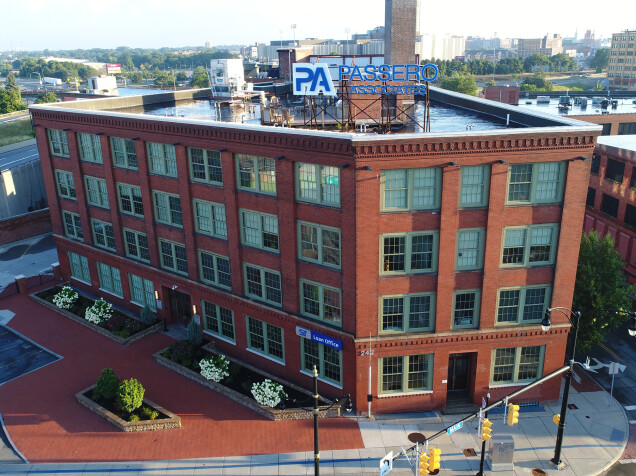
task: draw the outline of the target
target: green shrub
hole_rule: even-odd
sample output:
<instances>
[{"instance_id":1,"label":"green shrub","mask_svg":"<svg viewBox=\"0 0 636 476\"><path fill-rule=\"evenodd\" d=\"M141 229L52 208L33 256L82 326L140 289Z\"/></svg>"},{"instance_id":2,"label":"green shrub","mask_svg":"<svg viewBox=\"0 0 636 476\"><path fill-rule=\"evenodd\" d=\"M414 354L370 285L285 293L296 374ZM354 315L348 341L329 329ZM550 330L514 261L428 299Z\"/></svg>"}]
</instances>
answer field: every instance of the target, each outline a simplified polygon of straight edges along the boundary
<instances>
[{"instance_id":1,"label":"green shrub","mask_svg":"<svg viewBox=\"0 0 636 476\"><path fill-rule=\"evenodd\" d=\"M203 340L203 336L201 327L193 317L187 327L187 339L193 346L197 347L201 345Z\"/></svg>"},{"instance_id":2,"label":"green shrub","mask_svg":"<svg viewBox=\"0 0 636 476\"><path fill-rule=\"evenodd\" d=\"M135 422L140 421L140 416L136 414L130 414L128 418L128 421L131 422Z\"/></svg>"},{"instance_id":3,"label":"green shrub","mask_svg":"<svg viewBox=\"0 0 636 476\"><path fill-rule=\"evenodd\" d=\"M116 398L120 383L120 379L117 377L112 369L106 367L102 372L96 383L96 386L93 392L95 395L104 399L109 400Z\"/></svg>"},{"instance_id":4,"label":"green shrub","mask_svg":"<svg viewBox=\"0 0 636 476\"><path fill-rule=\"evenodd\" d=\"M148 325L152 325L157 321L157 317L155 313L152 311L150 307L146 305L141 311L140 316L141 321Z\"/></svg>"},{"instance_id":5,"label":"green shrub","mask_svg":"<svg viewBox=\"0 0 636 476\"><path fill-rule=\"evenodd\" d=\"M159 416L159 412L150 408L151 407L143 407L141 411L143 417L147 420L154 420L158 418Z\"/></svg>"},{"instance_id":6,"label":"green shrub","mask_svg":"<svg viewBox=\"0 0 636 476\"><path fill-rule=\"evenodd\" d=\"M141 383L137 380L131 378L120 383L117 394L117 401L123 411L127 413L131 413L142 405L145 391Z\"/></svg>"}]
</instances>

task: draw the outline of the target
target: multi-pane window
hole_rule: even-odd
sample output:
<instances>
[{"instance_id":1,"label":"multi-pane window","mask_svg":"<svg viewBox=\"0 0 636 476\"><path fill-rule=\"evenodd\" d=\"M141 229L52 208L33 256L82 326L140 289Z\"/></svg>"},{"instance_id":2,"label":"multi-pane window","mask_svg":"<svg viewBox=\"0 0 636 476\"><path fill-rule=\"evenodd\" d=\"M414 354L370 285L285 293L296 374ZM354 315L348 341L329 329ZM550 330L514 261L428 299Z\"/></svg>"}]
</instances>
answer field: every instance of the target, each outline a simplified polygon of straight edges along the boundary
<instances>
[{"instance_id":1,"label":"multi-pane window","mask_svg":"<svg viewBox=\"0 0 636 476\"><path fill-rule=\"evenodd\" d=\"M611 216L611 217L616 219L618 215L619 201L618 199L604 193L603 192L601 202L601 206L600 210L607 215Z\"/></svg>"},{"instance_id":2,"label":"multi-pane window","mask_svg":"<svg viewBox=\"0 0 636 476\"><path fill-rule=\"evenodd\" d=\"M161 239L159 239L160 257L162 267L178 273L188 275L188 270L186 248L184 245Z\"/></svg>"},{"instance_id":3,"label":"multi-pane window","mask_svg":"<svg viewBox=\"0 0 636 476\"><path fill-rule=\"evenodd\" d=\"M241 230L241 240L243 244L256 247L270 251L279 252L278 220L277 216L246 210L240 210Z\"/></svg>"},{"instance_id":4,"label":"multi-pane window","mask_svg":"<svg viewBox=\"0 0 636 476\"><path fill-rule=\"evenodd\" d=\"M83 234L80 216L77 214L66 211L62 211L63 220L64 222L65 234L70 237L83 241Z\"/></svg>"},{"instance_id":5,"label":"multi-pane window","mask_svg":"<svg viewBox=\"0 0 636 476\"><path fill-rule=\"evenodd\" d=\"M97 262L97 268L100 285L100 288L110 293L123 298L123 293L120 273L119 269L110 266L100 262Z\"/></svg>"},{"instance_id":6,"label":"multi-pane window","mask_svg":"<svg viewBox=\"0 0 636 476\"><path fill-rule=\"evenodd\" d=\"M91 282L87 258L85 257L69 251L68 254L71 272L71 276L74 278L87 283L90 284Z\"/></svg>"},{"instance_id":7,"label":"multi-pane window","mask_svg":"<svg viewBox=\"0 0 636 476\"><path fill-rule=\"evenodd\" d=\"M173 145L150 142L147 145L149 165L149 169L151 173L173 177L177 177L177 167L175 151L175 147Z\"/></svg>"},{"instance_id":8,"label":"multi-pane window","mask_svg":"<svg viewBox=\"0 0 636 476\"><path fill-rule=\"evenodd\" d=\"M135 230L123 229L126 253L127 256L146 262L150 263L150 258L147 235L146 234Z\"/></svg>"},{"instance_id":9,"label":"multi-pane window","mask_svg":"<svg viewBox=\"0 0 636 476\"><path fill-rule=\"evenodd\" d=\"M181 204L179 196L162 192L153 191L154 204L155 208L155 218L157 222L171 225L181 227L183 226Z\"/></svg>"},{"instance_id":10,"label":"multi-pane window","mask_svg":"<svg viewBox=\"0 0 636 476\"><path fill-rule=\"evenodd\" d=\"M399 296L383 296L381 299L381 332L422 332L434 330L435 320L435 293L428 293L426 294L414 294Z\"/></svg>"},{"instance_id":11,"label":"multi-pane window","mask_svg":"<svg viewBox=\"0 0 636 476\"><path fill-rule=\"evenodd\" d=\"M85 176L86 189L87 195L87 201L89 204L104 208L109 208L108 194L105 180L100 178Z\"/></svg>"},{"instance_id":12,"label":"multi-pane window","mask_svg":"<svg viewBox=\"0 0 636 476\"><path fill-rule=\"evenodd\" d=\"M246 320L247 342L247 347L252 350L265 355L279 361L285 362L284 351L283 329L279 327L253 318L245 315Z\"/></svg>"},{"instance_id":13,"label":"multi-pane window","mask_svg":"<svg viewBox=\"0 0 636 476\"><path fill-rule=\"evenodd\" d=\"M231 289L230 263L229 262L229 258L199 250L199 258L201 278L204 281L221 286L226 288Z\"/></svg>"},{"instance_id":14,"label":"multi-pane window","mask_svg":"<svg viewBox=\"0 0 636 476\"><path fill-rule=\"evenodd\" d=\"M487 205L488 201L488 187L489 183L490 167L486 165L480 165L476 166L464 166L460 168L461 176L459 207L482 207Z\"/></svg>"},{"instance_id":15,"label":"multi-pane window","mask_svg":"<svg viewBox=\"0 0 636 476\"><path fill-rule=\"evenodd\" d=\"M193 203L194 207L194 218L196 231L202 233L217 237L227 238L227 230L225 206L221 204L195 199Z\"/></svg>"},{"instance_id":16,"label":"multi-pane window","mask_svg":"<svg viewBox=\"0 0 636 476\"><path fill-rule=\"evenodd\" d=\"M485 230L482 228L477 229L458 229L457 240L456 268L458 271L465 270L473 270L483 268Z\"/></svg>"},{"instance_id":17,"label":"multi-pane window","mask_svg":"<svg viewBox=\"0 0 636 476\"><path fill-rule=\"evenodd\" d=\"M93 235L93 241L96 246L107 249L112 251L116 251L116 247L113 228L112 224L94 219L91 220Z\"/></svg>"},{"instance_id":18,"label":"multi-pane window","mask_svg":"<svg viewBox=\"0 0 636 476\"><path fill-rule=\"evenodd\" d=\"M558 224L551 224L547 225L535 225L523 227L508 227L504 228L504 241L502 255L502 266L508 267L515 266L533 266L549 264L553 264L555 259L558 230Z\"/></svg>"},{"instance_id":19,"label":"multi-pane window","mask_svg":"<svg viewBox=\"0 0 636 476\"><path fill-rule=\"evenodd\" d=\"M433 360L433 354L421 354L419 355L412 355L385 357L380 359L380 393L401 393L408 392L427 391L432 389Z\"/></svg>"},{"instance_id":20,"label":"multi-pane window","mask_svg":"<svg viewBox=\"0 0 636 476\"><path fill-rule=\"evenodd\" d=\"M156 310L156 303L154 291L154 285L152 281L140 277L129 273L128 275L131 294L131 302L143 307L147 305L149 307L154 311Z\"/></svg>"},{"instance_id":21,"label":"multi-pane window","mask_svg":"<svg viewBox=\"0 0 636 476\"><path fill-rule=\"evenodd\" d=\"M141 191L140 187L123 184L118 184L119 203L121 212L144 218L144 210Z\"/></svg>"},{"instance_id":22,"label":"multi-pane window","mask_svg":"<svg viewBox=\"0 0 636 476\"><path fill-rule=\"evenodd\" d=\"M431 210L440 208L442 168L419 168L412 169L384 170L382 174L381 208L386 211L401 210Z\"/></svg>"},{"instance_id":23,"label":"multi-pane window","mask_svg":"<svg viewBox=\"0 0 636 476\"><path fill-rule=\"evenodd\" d=\"M52 129L47 129L51 154L64 157L69 157L68 139L65 131Z\"/></svg>"},{"instance_id":24,"label":"multi-pane window","mask_svg":"<svg viewBox=\"0 0 636 476\"><path fill-rule=\"evenodd\" d=\"M300 285L301 313L305 315L321 319L337 325L342 325L341 294L339 289L329 287L325 285L303 280L300 280Z\"/></svg>"},{"instance_id":25,"label":"multi-pane window","mask_svg":"<svg viewBox=\"0 0 636 476\"><path fill-rule=\"evenodd\" d=\"M535 380L541 376L543 365L545 346L528 346L526 347L518 347L493 349L493 360L491 378L491 383L495 384L516 383L521 383Z\"/></svg>"},{"instance_id":26,"label":"multi-pane window","mask_svg":"<svg viewBox=\"0 0 636 476\"><path fill-rule=\"evenodd\" d=\"M386 274L433 272L437 270L439 235L438 231L431 231L429 232L418 232L395 235L383 235L381 238L381 273Z\"/></svg>"},{"instance_id":27,"label":"multi-pane window","mask_svg":"<svg viewBox=\"0 0 636 476\"><path fill-rule=\"evenodd\" d=\"M235 331L233 311L224 307L218 305L202 299L203 321L203 326L204 330L212 334L225 340L235 343Z\"/></svg>"},{"instance_id":28,"label":"multi-pane window","mask_svg":"<svg viewBox=\"0 0 636 476\"><path fill-rule=\"evenodd\" d=\"M307 372L313 372L314 364L318 371L319 378L329 381L338 385L342 385L342 351L336 349L301 337L301 369Z\"/></svg>"},{"instance_id":29,"label":"multi-pane window","mask_svg":"<svg viewBox=\"0 0 636 476\"><path fill-rule=\"evenodd\" d=\"M298 249L299 255L299 259L315 262L329 266L340 267L341 257L341 249L340 230L336 228L332 228L305 222L298 222L298 229L299 245Z\"/></svg>"},{"instance_id":30,"label":"multi-pane window","mask_svg":"<svg viewBox=\"0 0 636 476\"><path fill-rule=\"evenodd\" d=\"M64 171L60 170L56 170L55 173L58 191L59 196L70 199L76 200L76 191L73 176L71 172Z\"/></svg>"},{"instance_id":31,"label":"multi-pane window","mask_svg":"<svg viewBox=\"0 0 636 476\"><path fill-rule=\"evenodd\" d=\"M636 228L636 207L633 206L627 203L624 218L624 224L633 228Z\"/></svg>"},{"instance_id":32,"label":"multi-pane window","mask_svg":"<svg viewBox=\"0 0 636 476\"><path fill-rule=\"evenodd\" d=\"M588 186L588 190L586 200L586 205L592 208L594 208L595 202L596 193L596 189L589 187Z\"/></svg>"},{"instance_id":33,"label":"multi-pane window","mask_svg":"<svg viewBox=\"0 0 636 476\"><path fill-rule=\"evenodd\" d=\"M337 167L305 163L296 163L296 196L298 200L338 207L340 206L340 169Z\"/></svg>"},{"instance_id":34,"label":"multi-pane window","mask_svg":"<svg viewBox=\"0 0 636 476\"><path fill-rule=\"evenodd\" d=\"M218 185L223 185L221 159L221 153L217 151L193 148L188 148L188 152L190 163L191 180Z\"/></svg>"},{"instance_id":35,"label":"multi-pane window","mask_svg":"<svg viewBox=\"0 0 636 476\"><path fill-rule=\"evenodd\" d=\"M564 162L543 162L540 163L511 164L509 168L507 203L556 203L562 201L564 178Z\"/></svg>"},{"instance_id":36,"label":"multi-pane window","mask_svg":"<svg viewBox=\"0 0 636 476\"><path fill-rule=\"evenodd\" d=\"M607 161L605 173L605 178L615 182L622 183L624 174L625 167L625 163L620 161L615 160L608 158Z\"/></svg>"},{"instance_id":37,"label":"multi-pane window","mask_svg":"<svg viewBox=\"0 0 636 476\"><path fill-rule=\"evenodd\" d=\"M462 290L454 292L453 313L453 317L452 328L477 328L479 320L480 292L477 290Z\"/></svg>"},{"instance_id":38,"label":"multi-pane window","mask_svg":"<svg viewBox=\"0 0 636 476\"><path fill-rule=\"evenodd\" d=\"M551 288L547 285L540 286L529 286L518 288L510 288L500 289L499 293L497 311L497 323L501 324L516 323L520 324L541 322L544 313L548 306L551 295Z\"/></svg>"},{"instance_id":39,"label":"multi-pane window","mask_svg":"<svg viewBox=\"0 0 636 476\"><path fill-rule=\"evenodd\" d=\"M114 166L136 170L138 169L137 156L134 140L112 137L111 140L113 163Z\"/></svg>"},{"instance_id":40,"label":"multi-pane window","mask_svg":"<svg viewBox=\"0 0 636 476\"><path fill-rule=\"evenodd\" d=\"M247 295L256 299L268 302L279 306L282 305L282 296L281 277L279 272L247 264L244 264L245 287Z\"/></svg>"},{"instance_id":41,"label":"multi-pane window","mask_svg":"<svg viewBox=\"0 0 636 476\"><path fill-rule=\"evenodd\" d=\"M276 182L275 161L274 159L242 154L236 154L238 181L238 188L248 190L260 193L276 195Z\"/></svg>"},{"instance_id":42,"label":"multi-pane window","mask_svg":"<svg viewBox=\"0 0 636 476\"><path fill-rule=\"evenodd\" d=\"M101 164L103 161L101 150L101 144L99 136L95 134L77 133L78 144L79 146L80 159L84 161L92 162Z\"/></svg>"}]
</instances>

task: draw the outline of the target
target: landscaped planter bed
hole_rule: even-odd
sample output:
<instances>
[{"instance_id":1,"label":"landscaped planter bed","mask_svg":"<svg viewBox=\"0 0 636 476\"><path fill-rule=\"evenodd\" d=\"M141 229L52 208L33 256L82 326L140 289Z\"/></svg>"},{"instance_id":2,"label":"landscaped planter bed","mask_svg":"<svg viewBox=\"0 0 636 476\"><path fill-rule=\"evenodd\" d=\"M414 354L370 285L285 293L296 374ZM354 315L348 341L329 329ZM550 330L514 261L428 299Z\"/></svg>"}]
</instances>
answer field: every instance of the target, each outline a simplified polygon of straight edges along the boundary
<instances>
[{"instance_id":1,"label":"landscaped planter bed","mask_svg":"<svg viewBox=\"0 0 636 476\"><path fill-rule=\"evenodd\" d=\"M149 335L161 330L163 324L158 322L150 326L146 325L133 315L124 311L118 309L114 311L113 317L132 319L135 321L135 327L141 329L127 337L122 337L99 325L95 324L76 314L68 310L57 307L54 303L46 300L43 296L49 296L56 293L55 291L61 289L61 286L55 286L30 295L31 299L57 312L82 325L123 345L128 345ZM79 296L77 305L81 307L95 301L83 295L78 291Z\"/></svg>"},{"instance_id":2,"label":"landscaped planter bed","mask_svg":"<svg viewBox=\"0 0 636 476\"><path fill-rule=\"evenodd\" d=\"M143 401L144 405L152 408L160 414L159 418L152 420L143 420L131 422L124 420L118 416L90 398L95 385L94 385L76 394L76 398L81 404L102 417L120 429L125 432L148 431L177 428L181 427L181 418L160 406L144 398Z\"/></svg>"},{"instance_id":3,"label":"landscaped planter bed","mask_svg":"<svg viewBox=\"0 0 636 476\"><path fill-rule=\"evenodd\" d=\"M219 393L247 407L271 420L287 420L308 419L313 417L313 412L294 407L282 410L260 405L255 399L229 387L205 378L198 372L182 365L162 355L169 347L152 355L158 363ZM231 363L239 366L247 371L259 375L259 382L267 378L283 385L290 398L296 398L306 408L313 407L312 393L293 384L276 377L235 358L224 355ZM321 397L320 399L323 404L319 413L319 417L340 417L341 406L337 404L330 408L331 402ZM213 344L209 344L201 348L205 355L220 355L213 350Z\"/></svg>"}]
</instances>

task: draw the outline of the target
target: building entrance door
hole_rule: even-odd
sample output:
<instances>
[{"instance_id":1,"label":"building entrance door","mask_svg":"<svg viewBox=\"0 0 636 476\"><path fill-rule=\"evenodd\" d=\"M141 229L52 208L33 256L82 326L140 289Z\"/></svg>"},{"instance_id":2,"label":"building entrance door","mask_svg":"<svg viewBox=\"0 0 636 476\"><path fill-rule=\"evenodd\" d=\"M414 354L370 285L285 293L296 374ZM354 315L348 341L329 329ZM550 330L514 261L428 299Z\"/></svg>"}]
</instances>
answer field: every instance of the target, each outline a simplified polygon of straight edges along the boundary
<instances>
[{"instance_id":1,"label":"building entrance door","mask_svg":"<svg viewBox=\"0 0 636 476\"><path fill-rule=\"evenodd\" d=\"M448 379L447 388L449 392L466 392L468 389L468 379L470 364L470 354L450 354L449 356Z\"/></svg>"},{"instance_id":2,"label":"building entrance door","mask_svg":"<svg viewBox=\"0 0 636 476\"><path fill-rule=\"evenodd\" d=\"M192 315L191 297L188 294L175 290L170 289L170 295L172 322L179 324L186 325L188 324Z\"/></svg>"}]
</instances>

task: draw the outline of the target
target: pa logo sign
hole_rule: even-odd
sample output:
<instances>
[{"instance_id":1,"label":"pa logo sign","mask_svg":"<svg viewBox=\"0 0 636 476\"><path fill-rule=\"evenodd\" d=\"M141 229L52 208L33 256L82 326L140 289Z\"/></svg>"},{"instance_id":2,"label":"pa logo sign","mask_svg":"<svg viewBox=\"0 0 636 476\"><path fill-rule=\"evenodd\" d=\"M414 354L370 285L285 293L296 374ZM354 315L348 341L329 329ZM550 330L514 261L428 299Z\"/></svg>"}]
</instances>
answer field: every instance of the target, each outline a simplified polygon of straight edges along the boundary
<instances>
[{"instance_id":1,"label":"pa logo sign","mask_svg":"<svg viewBox=\"0 0 636 476\"><path fill-rule=\"evenodd\" d=\"M337 93L332 81L331 75L327 64L315 63L317 64L305 63L293 63L293 95L299 95L316 96L321 93L327 96L336 96Z\"/></svg>"}]
</instances>

